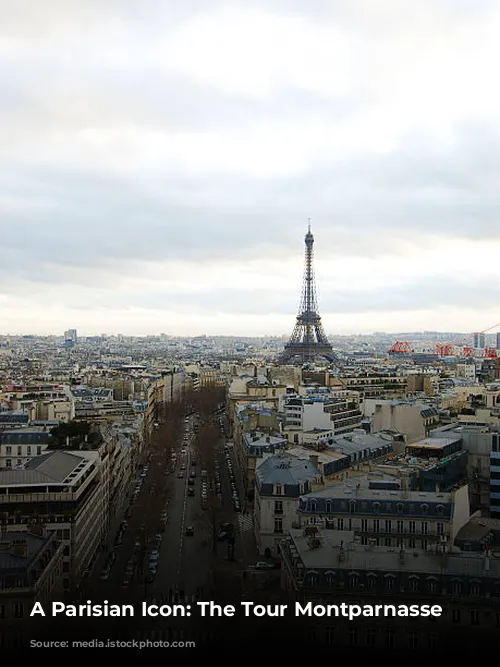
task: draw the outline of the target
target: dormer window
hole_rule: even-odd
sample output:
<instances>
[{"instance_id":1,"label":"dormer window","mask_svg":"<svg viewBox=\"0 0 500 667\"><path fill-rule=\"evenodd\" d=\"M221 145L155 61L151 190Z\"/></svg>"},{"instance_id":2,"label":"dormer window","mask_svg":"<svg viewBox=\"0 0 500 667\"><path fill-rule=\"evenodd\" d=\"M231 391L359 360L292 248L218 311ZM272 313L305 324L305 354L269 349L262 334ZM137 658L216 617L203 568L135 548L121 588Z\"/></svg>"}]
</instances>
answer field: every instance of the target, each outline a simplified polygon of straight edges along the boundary
<instances>
[{"instance_id":1,"label":"dormer window","mask_svg":"<svg viewBox=\"0 0 500 667\"><path fill-rule=\"evenodd\" d=\"M428 511L428 505L426 504L422 504L420 508L423 515L427 515Z\"/></svg>"},{"instance_id":2,"label":"dormer window","mask_svg":"<svg viewBox=\"0 0 500 667\"><path fill-rule=\"evenodd\" d=\"M349 503L349 509L350 513L355 513L356 511L356 501L354 500L350 500Z\"/></svg>"},{"instance_id":3,"label":"dormer window","mask_svg":"<svg viewBox=\"0 0 500 667\"><path fill-rule=\"evenodd\" d=\"M437 513L437 514L442 515L444 512L444 506L442 505L438 505L436 509Z\"/></svg>"},{"instance_id":4,"label":"dormer window","mask_svg":"<svg viewBox=\"0 0 500 667\"><path fill-rule=\"evenodd\" d=\"M403 503L398 503L396 507L397 511L397 513L402 514L403 512L403 507L404 509Z\"/></svg>"},{"instance_id":5,"label":"dormer window","mask_svg":"<svg viewBox=\"0 0 500 667\"><path fill-rule=\"evenodd\" d=\"M284 495L284 486L281 484L276 484L274 490L274 494L279 496Z\"/></svg>"},{"instance_id":6,"label":"dormer window","mask_svg":"<svg viewBox=\"0 0 500 667\"><path fill-rule=\"evenodd\" d=\"M379 513L380 511L381 506L379 502L374 502L373 505L373 509L374 513Z\"/></svg>"}]
</instances>

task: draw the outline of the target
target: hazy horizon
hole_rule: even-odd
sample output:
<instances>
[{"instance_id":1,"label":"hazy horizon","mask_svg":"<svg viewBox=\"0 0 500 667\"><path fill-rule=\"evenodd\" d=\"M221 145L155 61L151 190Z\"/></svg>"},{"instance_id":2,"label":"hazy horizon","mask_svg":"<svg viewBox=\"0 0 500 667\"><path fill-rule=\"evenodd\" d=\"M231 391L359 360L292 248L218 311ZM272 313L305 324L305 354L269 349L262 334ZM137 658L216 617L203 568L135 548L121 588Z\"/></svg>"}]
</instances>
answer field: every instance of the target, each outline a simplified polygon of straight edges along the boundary
<instances>
[{"instance_id":1,"label":"hazy horizon","mask_svg":"<svg viewBox=\"0 0 500 667\"><path fill-rule=\"evenodd\" d=\"M60 331L71 328L93 331L213 334L231 331L237 336L292 334L300 296L305 232L311 218L319 307L325 329L330 335L379 331L480 331L499 321L500 233L497 219L500 195L500 94L494 84L500 53L500 4L487 0L470 3L397 0L313 0L224 1L114 0L22 0L3 4L0 31L0 85L2 90L0 151L2 258L0 266L0 329L7 332Z\"/></svg>"}]
</instances>

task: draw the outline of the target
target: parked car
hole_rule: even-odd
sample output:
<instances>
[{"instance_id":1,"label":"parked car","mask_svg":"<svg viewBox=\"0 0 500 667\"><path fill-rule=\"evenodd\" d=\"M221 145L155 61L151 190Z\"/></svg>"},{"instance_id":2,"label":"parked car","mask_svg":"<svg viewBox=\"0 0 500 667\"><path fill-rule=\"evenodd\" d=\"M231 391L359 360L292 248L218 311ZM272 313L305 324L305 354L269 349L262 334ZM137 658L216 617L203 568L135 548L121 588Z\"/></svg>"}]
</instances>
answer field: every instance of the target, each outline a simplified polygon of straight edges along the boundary
<instances>
[{"instance_id":1,"label":"parked car","mask_svg":"<svg viewBox=\"0 0 500 667\"><path fill-rule=\"evenodd\" d=\"M188 536L194 536L194 527L192 526L187 526L185 531L185 535Z\"/></svg>"}]
</instances>

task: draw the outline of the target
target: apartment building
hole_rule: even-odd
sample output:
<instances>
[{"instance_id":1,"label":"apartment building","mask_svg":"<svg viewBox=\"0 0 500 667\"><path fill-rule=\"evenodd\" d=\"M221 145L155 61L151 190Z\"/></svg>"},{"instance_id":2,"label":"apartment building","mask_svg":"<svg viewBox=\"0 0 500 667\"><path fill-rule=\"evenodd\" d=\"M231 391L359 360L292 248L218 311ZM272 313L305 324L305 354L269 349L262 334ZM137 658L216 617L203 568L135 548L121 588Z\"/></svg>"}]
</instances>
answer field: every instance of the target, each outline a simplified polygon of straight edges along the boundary
<instances>
[{"instance_id":1,"label":"apartment building","mask_svg":"<svg viewBox=\"0 0 500 667\"><path fill-rule=\"evenodd\" d=\"M285 455L271 456L261 463L257 469L255 475L254 528L259 552L268 555L279 555L279 545L284 536L291 528L296 519L297 500L300 496L314 489L323 487L323 479L318 469L308 459L298 459Z\"/></svg>"},{"instance_id":2,"label":"apartment building","mask_svg":"<svg viewBox=\"0 0 500 667\"><path fill-rule=\"evenodd\" d=\"M25 412L31 420L46 420L69 421L74 418L74 402L67 387L61 385L43 384L23 385L6 385L0 392L0 401L10 410Z\"/></svg>"},{"instance_id":3,"label":"apartment building","mask_svg":"<svg viewBox=\"0 0 500 667\"><path fill-rule=\"evenodd\" d=\"M360 477L307 494L301 494L297 510L297 519L300 526L314 526L340 531L353 531L365 545L372 544L389 547L397 547L402 544L409 549L428 549L437 544L452 544L459 530L471 518L467 484L449 493L417 492L408 490L405 480L379 476Z\"/></svg>"},{"instance_id":4,"label":"apartment building","mask_svg":"<svg viewBox=\"0 0 500 667\"><path fill-rule=\"evenodd\" d=\"M73 585L77 587L102 542L106 533L108 506L104 492L105 486L102 482L101 456L98 451L86 451L70 452L58 450L34 458L27 462L22 470L0 471L0 515L6 518L8 530L27 531L33 523L43 525L47 531L56 533L56 537L63 545L63 587L67 592Z\"/></svg>"},{"instance_id":5,"label":"apartment building","mask_svg":"<svg viewBox=\"0 0 500 667\"><path fill-rule=\"evenodd\" d=\"M427 437L432 429L436 428L439 423L439 412L435 407L418 401L380 401L365 401L365 416L371 416L371 432L375 433L389 429L397 431L405 435L407 444L421 439Z\"/></svg>"},{"instance_id":6,"label":"apartment building","mask_svg":"<svg viewBox=\"0 0 500 667\"><path fill-rule=\"evenodd\" d=\"M18 627L23 619L27 619L35 602L39 602L43 605L61 598L62 593L63 571L63 544L57 540L54 532L12 531L4 523L0 528L0 649L12 646L8 640L13 633L17 636ZM2 640L6 644L2 647ZM34 526L33 531L39 528Z\"/></svg>"},{"instance_id":7,"label":"apartment building","mask_svg":"<svg viewBox=\"0 0 500 667\"><path fill-rule=\"evenodd\" d=\"M185 391L189 389L188 377L182 369L174 369L164 373L150 384L147 391L147 405L145 419L145 428L149 434L154 427L154 424L162 421L165 404L172 403L180 400L184 395Z\"/></svg>"},{"instance_id":8,"label":"apartment building","mask_svg":"<svg viewBox=\"0 0 500 667\"><path fill-rule=\"evenodd\" d=\"M250 432L244 432L239 438L235 438L234 443L235 444L234 451L242 474L244 486L246 492L253 492L255 479L256 469L265 459L286 448L288 444L287 440L280 434L270 435L264 432L254 431Z\"/></svg>"},{"instance_id":9,"label":"apartment building","mask_svg":"<svg viewBox=\"0 0 500 667\"><path fill-rule=\"evenodd\" d=\"M292 395L287 395L282 399L283 411L283 432L288 433L291 441L299 442L299 432L309 432L315 430L324 430L336 435L352 431L360 426L363 415L359 407L358 394L349 391L344 397L336 397L330 396L326 393L311 391L306 396Z\"/></svg>"},{"instance_id":10,"label":"apartment building","mask_svg":"<svg viewBox=\"0 0 500 667\"><path fill-rule=\"evenodd\" d=\"M496 518L500 518L500 433L494 433L492 436L492 447L490 457L490 516Z\"/></svg>"},{"instance_id":11,"label":"apartment building","mask_svg":"<svg viewBox=\"0 0 500 667\"><path fill-rule=\"evenodd\" d=\"M238 406L258 403L263 407L277 411L279 405L280 397L287 393L293 392L294 388L289 388L285 385L276 384L277 381L271 381L264 375L258 375L256 376L245 376L232 379L228 386L226 400L229 428L229 436L233 437Z\"/></svg>"},{"instance_id":12,"label":"apartment building","mask_svg":"<svg viewBox=\"0 0 500 667\"><path fill-rule=\"evenodd\" d=\"M23 465L31 458L42 455L47 449L50 439L50 434L47 429L32 427L27 428L13 428L7 429L0 433L0 468L15 468Z\"/></svg>"},{"instance_id":13,"label":"apartment building","mask_svg":"<svg viewBox=\"0 0 500 667\"><path fill-rule=\"evenodd\" d=\"M295 602L329 605L351 604L418 605L425 604L442 606L442 616L433 620L422 618L403 619L392 616L366 618L357 624L341 616L303 619L309 642L354 648L381 649L385 658L390 650L443 650L467 648L472 640L484 649L496 647L500 621L500 559L486 553L459 552L437 549L433 551L379 546L362 546L351 531L292 530L281 546L281 584Z\"/></svg>"}]
</instances>

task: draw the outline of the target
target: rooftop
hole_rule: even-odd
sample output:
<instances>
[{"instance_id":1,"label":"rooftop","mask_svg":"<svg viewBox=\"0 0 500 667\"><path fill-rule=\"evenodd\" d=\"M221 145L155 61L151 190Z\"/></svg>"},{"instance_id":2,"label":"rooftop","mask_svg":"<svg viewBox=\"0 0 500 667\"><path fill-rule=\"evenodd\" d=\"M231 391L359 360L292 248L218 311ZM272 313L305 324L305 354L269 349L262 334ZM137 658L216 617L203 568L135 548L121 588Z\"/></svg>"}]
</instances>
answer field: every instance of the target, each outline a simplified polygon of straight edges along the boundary
<instances>
[{"instance_id":1,"label":"rooftop","mask_svg":"<svg viewBox=\"0 0 500 667\"><path fill-rule=\"evenodd\" d=\"M410 491L401 486L401 480L394 476L373 473L370 475L357 477L352 481L346 481L341 484L331 486L311 493L306 497L329 498L345 498L359 501L366 500L388 500L420 503L429 502L444 504L452 501L452 493ZM389 486L392 488L380 488L384 486Z\"/></svg>"},{"instance_id":2,"label":"rooftop","mask_svg":"<svg viewBox=\"0 0 500 667\"><path fill-rule=\"evenodd\" d=\"M96 458L99 454L92 452L70 452L57 450L29 460L22 469L8 470L0 470L0 486L21 486L40 485L44 486L53 485L71 484L78 480L82 474Z\"/></svg>"},{"instance_id":3,"label":"rooftop","mask_svg":"<svg viewBox=\"0 0 500 667\"><path fill-rule=\"evenodd\" d=\"M26 568L34 559L47 542L48 538L26 532L16 531L8 531L0 534L0 570ZM16 543L22 543L26 547L25 555L16 555L14 545Z\"/></svg>"},{"instance_id":4,"label":"rooftop","mask_svg":"<svg viewBox=\"0 0 500 667\"><path fill-rule=\"evenodd\" d=\"M290 530L290 537L293 550L297 553L306 571L314 570L343 569L350 571L385 572L414 572L426 576L452 575L500 578L500 558L472 552L453 552L445 555L427 551L413 549L403 552L403 559L399 549L387 547L365 546L355 542L354 533L343 532L342 537L338 531L318 531L317 536L319 543L315 549L310 547L310 537L300 530ZM342 540L344 560L339 559Z\"/></svg>"},{"instance_id":5,"label":"rooftop","mask_svg":"<svg viewBox=\"0 0 500 667\"><path fill-rule=\"evenodd\" d=\"M306 481L312 481L321 478L321 474L317 468L307 459L300 459L287 455L282 456L274 456L270 457L261 463L256 470L256 476L261 483L268 484L296 485Z\"/></svg>"}]
</instances>

